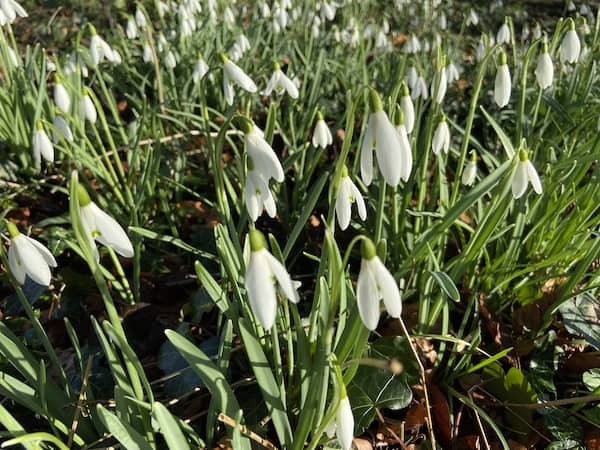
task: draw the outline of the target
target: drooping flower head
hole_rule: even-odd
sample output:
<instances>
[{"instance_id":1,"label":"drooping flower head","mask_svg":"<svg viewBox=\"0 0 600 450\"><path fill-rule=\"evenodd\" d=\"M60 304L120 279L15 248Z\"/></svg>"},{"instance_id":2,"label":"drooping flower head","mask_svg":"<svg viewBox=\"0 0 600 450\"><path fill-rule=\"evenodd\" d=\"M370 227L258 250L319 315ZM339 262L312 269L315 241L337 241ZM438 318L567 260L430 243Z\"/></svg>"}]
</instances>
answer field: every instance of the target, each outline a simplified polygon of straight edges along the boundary
<instances>
[{"instance_id":1,"label":"drooping flower head","mask_svg":"<svg viewBox=\"0 0 600 450\"><path fill-rule=\"evenodd\" d=\"M274 71L265 89L262 93L263 95L270 96L273 91L274 91L280 94L285 91L290 97L294 99L298 98L299 94L298 89L291 79L282 71L278 62L274 62Z\"/></svg>"},{"instance_id":2,"label":"drooping flower head","mask_svg":"<svg viewBox=\"0 0 600 450\"><path fill-rule=\"evenodd\" d=\"M467 186L471 186L475 181L477 173L477 154L475 150L471 150L471 159L466 165L463 172L461 180L463 184Z\"/></svg>"},{"instance_id":3,"label":"drooping flower head","mask_svg":"<svg viewBox=\"0 0 600 450\"><path fill-rule=\"evenodd\" d=\"M336 197L335 210L339 225L341 230L345 230L349 226L351 218L351 205L356 202L359 216L363 221L366 220L367 213L365 203L361 193L360 192L349 176L347 167L344 165L342 168L342 173Z\"/></svg>"},{"instance_id":4,"label":"drooping flower head","mask_svg":"<svg viewBox=\"0 0 600 450\"><path fill-rule=\"evenodd\" d=\"M572 64L577 62L581 49L581 44L579 38L575 29L575 23L570 17L568 20L568 30L563 39L560 46L559 51L560 59L561 63L567 62Z\"/></svg>"},{"instance_id":5,"label":"drooping flower head","mask_svg":"<svg viewBox=\"0 0 600 450\"><path fill-rule=\"evenodd\" d=\"M537 194L542 194L543 191L540 179L535 168L529 159L527 150L522 145L518 153L519 161L513 176L512 183L512 189L513 197L517 199L523 196L527 189L528 184L530 183Z\"/></svg>"},{"instance_id":6,"label":"drooping flower head","mask_svg":"<svg viewBox=\"0 0 600 450\"><path fill-rule=\"evenodd\" d=\"M432 141L432 152L437 155L442 149L447 155L449 149L450 141L450 134L448 125L446 119L445 115L442 115L441 119L434 133Z\"/></svg>"},{"instance_id":7,"label":"drooping flower head","mask_svg":"<svg viewBox=\"0 0 600 450\"><path fill-rule=\"evenodd\" d=\"M271 329L275 321L277 310L276 283L284 296L293 303L297 303L299 298L290 275L285 268L268 250L264 235L256 229L252 229L249 234L251 253L244 280L250 306L254 314L262 326L267 330Z\"/></svg>"},{"instance_id":8,"label":"drooping flower head","mask_svg":"<svg viewBox=\"0 0 600 450\"><path fill-rule=\"evenodd\" d=\"M332 135L325 121L321 112L317 112L317 119L312 139L312 146L317 147L325 148L333 143Z\"/></svg>"},{"instance_id":9,"label":"drooping flower head","mask_svg":"<svg viewBox=\"0 0 600 450\"><path fill-rule=\"evenodd\" d=\"M116 220L98 207L90 198L84 186L78 182L77 185L77 195L79 206L79 211L82 225L96 261L99 261L99 254L94 241L97 241L106 246L111 248L121 256L129 258L134 256L134 252L133 247L126 233Z\"/></svg>"},{"instance_id":10,"label":"drooping flower head","mask_svg":"<svg viewBox=\"0 0 600 450\"><path fill-rule=\"evenodd\" d=\"M59 75L55 75L55 82L53 91L53 95L54 101L56 105L63 113L68 114L70 110L70 97L63 83L62 84L62 79Z\"/></svg>"},{"instance_id":11,"label":"drooping flower head","mask_svg":"<svg viewBox=\"0 0 600 450\"><path fill-rule=\"evenodd\" d=\"M50 285L51 276L50 267L57 267L56 261L49 250L36 240L20 233L15 225L11 222L6 221L7 229L11 239L8 255L9 267L13 275L19 284L24 285L26 276L37 283L46 286Z\"/></svg>"},{"instance_id":12,"label":"drooping flower head","mask_svg":"<svg viewBox=\"0 0 600 450\"><path fill-rule=\"evenodd\" d=\"M400 318L402 310L402 306L400 292L396 281L377 255L375 246L369 238L362 239L361 253L362 259L356 287L356 296L359 313L364 325L370 330L376 330L380 315L379 304L382 298L388 313L391 317Z\"/></svg>"},{"instance_id":13,"label":"drooping flower head","mask_svg":"<svg viewBox=\"0 0 600 450\"><path fill-rule=\"evenodd\" d=\"M548 45L546 39L544 39L542 51L538 57L535 72L536 79L541 89L544 90L548 88L552 85L554 76L554 69L552 61L548 51Z\"/></svg>"},{"instance_id":14,"label":"drooping flower head","mask_svg":"<svg viewBox=\"0 0 600 450\"><path fill-rule=\"evenodd\" d=\"M248 92L253 93L257 92L257 87L253 80L238 66L233 62L223 53L219 53L219 57L223 65L223 84L224 94L226 101L229 105L233 105L234 94L232 84L236 84Z\"/></svg>"},{"instance_id":15,"label":"drooping flower head","mask_svg":"<svg viewBox=\"0 0 600 450\"><path fill-rule=\"evenodd\" d=\"M402 143L396 130L383 109L382 103L378 93L371 88L369 94L369 99L370 111L366 130L361 148L361 176L364 182L367 186L371 183L373 176L373 148L375 149L379 170L388 185L393 187L398 185L401 179L406 172L403 167L410 164L400 150Z\"/></svg>"},{"instance_id":16,"label":"drooping flower head","mask_svg":"<svg viewBox=\"0 0 600 450\"><path fill-rule=\"evenodd\" d=\"M413 130L415 121L415 114L414 105L411 97L409 91L407 84L403 81L401 88L401 94L400 105L403 114L404 124L407 134L411 134Z\"/></svg>"},{"instance_id":17,"label":"drooping flower head","mask_svg":"<svg viewBox=\"0 0 600 450\"><path fill-rule=\"evenodd\" d=\"M38 120L36 123L36 129L33 138L32 147L33 157L36 164L40 164L42 156L48 162L54 162L54 148L49 138L44 129L42 121Z\"/></svg>"},{"instance_id":18,"label":"drooping flower head","mask_svg":"<svg viewBox=\"0 0 600 450\"><path fill-rule=\"evenodd\" d=\"M511 78L509 69L507 63L506 53L502 49L499 59L499 63L495 80L494 91L494 99L498 107L502 108L508 104L511 94Z\"/></svg>"},{"instance_id":19,"label":"drooping flower head","mask_svg":"<svg viewBox=\"0 0 600 450\"><path fill-rule=\"evenodd\" d=\"M342 450L350 450L352 447L352 443L354 435L354 418L345 385L341 381L340 386L340 400L335 415L326 428L326 432L329 438L331 438L335 435L341 446Z\"/></svg>"}]
</instances>

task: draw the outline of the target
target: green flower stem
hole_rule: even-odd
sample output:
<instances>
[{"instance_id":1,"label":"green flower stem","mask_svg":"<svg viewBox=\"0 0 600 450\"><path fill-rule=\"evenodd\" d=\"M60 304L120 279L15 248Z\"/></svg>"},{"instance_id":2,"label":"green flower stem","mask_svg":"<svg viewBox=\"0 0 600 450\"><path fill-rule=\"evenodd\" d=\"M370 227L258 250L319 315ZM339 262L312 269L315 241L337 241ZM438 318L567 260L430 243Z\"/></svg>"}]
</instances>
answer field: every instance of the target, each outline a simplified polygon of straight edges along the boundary
<instances>
[{"instance_id":1,"label":"green flower stem","mask_svg":"<svg viewBox=\"0 0 600 450\"><path fill-rule=\"evenodd\" d=\"M500 45L496 44L484 57L480 64L477 76L471 96L471 101L468 113L458 162L456 171L455 180L452 190L449 205L450 208L456 203L461 187L461 179L469 146L470 139L479 96L485 75L488 62Z\"/></svg>"}]
</instances>

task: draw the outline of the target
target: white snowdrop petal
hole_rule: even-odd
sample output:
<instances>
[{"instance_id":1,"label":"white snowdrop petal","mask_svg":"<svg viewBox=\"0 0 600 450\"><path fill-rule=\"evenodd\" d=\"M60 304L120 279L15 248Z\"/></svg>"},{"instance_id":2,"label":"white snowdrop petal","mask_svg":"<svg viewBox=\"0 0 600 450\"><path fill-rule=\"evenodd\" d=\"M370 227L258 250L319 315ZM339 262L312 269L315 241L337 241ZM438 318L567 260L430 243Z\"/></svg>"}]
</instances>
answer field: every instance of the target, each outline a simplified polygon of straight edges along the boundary
<instances>
[{"instance_id":1,"label":"white snowdrop petal","mask_svg":"<svg viewBox=\"0 0 600 450\"><path fill-rule=\"evenodd\" d=\"M228 78L224 73L223 78L223 86L224 96L227 104L231 106L233 104L234 94L233 88L231 83Z\"/></svg>"},{"instance_id":2,"label":"white snowdrop petal","mask_svg":"<svg viewBox=\"0 0 600 450\"><path fill-rule=\"evenodd\" d=\"M379 289L388 313L392 317L398 318L401 316L402 308L401 298L398 286L394 278L378 257L373 258L373 271L375 275L377 285Z\"/></svg>"},{"instance_id":3,"label":"white snowdrop petal","mask_svg":"<svg viewBox=\"0 0 600 450\"><path fill-rule=\"evenodd\" d=\"M336 414L336 423L337 427L336 434L343 450L349 450L352 448L352 444L354 433L354 419L350 403L347 396L341 399Z\"/></svg>"},{"instance_id":4,"label":"white snowdrop petal","mask_svg":"<svg viewBox=\"0 0 600 450\"><path fill-rule=\"evenodd\" d=\"M245 276L245 284L250 305L253 312L263 327L268 330L273 326L275 320L277 309L277 302L275 289L270 268L265 256L268 252L264 249L251 253L250 259Z\"/></svg>"},{"instance_id":5,"label":"white snowdrop petal","mask_svg":"<svg viewBox=\"0 0 600 450\"><path fill-rule=\"evenodd\" d=\"M34 157L36 162L40 162L40 156L44 158L47 161L52 162L54 159L54 148L50 140L44 130L36 130L34 137L33 143L33 147Z\"/></svg>"},{"instance_id":6,"label":"white snowdrop petal","mask_svg":"<svg viewBox=\"0 0 600 450\"><path fill-rule=\"evenodd\" d=\"M134 251L130 240L126 233L117 221L101 209L92 201L90 204L81 208L81 210L88 208L94 218L94 228L91 229L94 238L102 244L112 248L119 254L124 257L134 257Z\"/></svg>"},{"instance_id":7,"label":"white snowdrop petal","mask_svg":"<svg viewBox=\"0 0 600 450\"><path fill-rule=\"evenodd\" d=\"M56 83L54 86L54 93L53 95L55 104L59 109L65 113L68 113L70 109L70 99L65 87L62 83Z\"/></svg>"},{"instance_id":8,"label":"white snowdrop petal","mask_svg":"<svg viewBox=\"0 0 600 450\"><path fill-rule=\"evenodd\" d=\"M17 253L16 247L13 241L10 246L8 251L8 255L9 267L13 275L19 284L23 285L25 281L25 269L22 264Z\"/></svg>"},{"instance_id":9,"label":"white snowdrop petal","mask_svg":"<svg viewBox=\"0 0 600 450\"><path fill-rule=\"evenodd\" d=\"M353 182L349 178L350 184L350 193L354 198L356 203L359 216L363 221L366 220L367 215L365 203L361 193Z\"/></svg>"},{"instance_id":10,"label":"white snowdrop petal","mask_svg":"<svg viewBox=\"0 0 600 450\"><path fill-rule=\"evenodd\" d=\"M361 177L365 185L368 186L371 184L373 176L373 139L372 120L370 117L365 133L361 147L360 165L361 173Z\"/></svg>"},{"instance_id":11,"label":"white snowdrop petal","mask_svg":"<svg viewBox=\"0 0 600 450\"><path fill-rule=\"evenodd\" d=\"M265 257L274 276L277 281L282 292L286 298L294 303L298 302L298 296L290 276L283 264L267 251L265 251Z\"/></svg>"},{"instance_id":12,"label":"white snowdrop petal","mask_svg":"<svg viewBox=\"0 0 600 450\"><path fill-rule=\"evenodd\" d=\"M545 89L549 88L552 84L554 75L554 70L553 63L547 51L539 55L535 72L537 82L541 89Z\"/></svg>"},{"instance_id":13,"label":"white snowdrop petal","mask_svg":"<svg viewBox=\"0 0 600 450\"><path fill-rule=\"evenodd\" d=\"M40 254L44 260L46 264L50 267L56 267L57 265L56 261L54 257L50 251L42 244L36 240L27 236L23 235L23 236Z\"/></svg>"},{"instance_id":14,"label":"white snowdrop petal","mask_svg":"<svg viewBox=\"0 0 600 450\"><path fill-rule=\"evenodd\" d=\"M21 263L28 277L32 279L36 283L47 286L50 284L51 276L50 270L43 256L39 252L27 239L25 235L20 235L12 239L12 245L15 245L15 249L17 253L18 259Z\"/></svg>"},{"instance_id":15,"label":"white snowdrop petal","mask_svg":"<svg viewBox=\"0 0 600 450\"><path fill-rule=\"evenodd\" d=\"M224 69L228 74L228 78L235 82L237 84L243 89L251 93L254 93L258 90L254 82L243 70L230 60L227 60L224 64Z\"/></svg>"},{"instance_id":16,"label":"white snowdrop petal","mask_svg":"<svg viewBox=\"0 0 600 450\"><path fill-rule=\"evenodd\" d=\"M412 157L412 150L408 138L407 131L404 125L401 125L396 128L396 130L399 136L400 144L401 175L401 179L406 182L409 178L412 170L412 166L413 162Z\"/></svg>"},{"instance_id":17,"label":"white snowdrop petal","mask_svg":"<svg viewBox=\"0 0 600 450\"><path fill-rule=\"evenodd\" d=\"M296 99L299 97L299 93L298 89L294 83L284 74L283 74L280 80L280 82L283 86L286 91L291 98Z\"/></svg>"},{"instance_id":18,"label":"white snowdrop petal","mask_svg":"<svg viewBox=\"0 0 600 450\"><path fill-rule=\"evenodd\" d=\"M261 210L259 203L259 197L257 193L251 178L250 171L247 176L245 188L245 198L247 211L250 218L252 222L256 222L260 214Z\"/></svg>"},{"instance_id":19,"label":"white snowdrop petal","mask_svg":"<svg viewBox=\"0 0 600 450\"><path fill-rule=\"evenodd\" d=\"M498 68L495 80L494 91L494 99L497 105L501 108L507 105L509 101L511 93L511 78L508 66L507 64L501 64Z\"/></svg>"},{"instance_id":20,"label":"white snowdrop petal","mask_svg":"<svg viewBox=\"0 0 600 450\"><path fill-rule=\"evenodd\" d=\"M338 219L338 223L341 230L347 229L350 223L351 217L351 204L350 197L351 193L348 185L349 179L348 177L343 177L340 183L339 189L336 198L335 211Z\"/></svg>"},{"instance_id":21,"label":"white snowdrop petal","mask_svg":"<svg viewBox=\"0 0 600 450\"><path fill-rule=\"evenodd\" d=\"M369 261L361 260L361 266L357 281L356 297L359 314L366 328L372 331L376 329L379 319L379 299L377 285L369 265Z\"/></svg>"},{"instance_id":22,"label":"white snowdrop petal","mask_svg":"<svg viewBox=\"0 0 600 450\"><path fill-rule=\"evenodd\" d=\"M407 133L409 134L413 131L415 119L415 115L414 106L411 97L407 95L408 96L402 96L400 103L404 118L404 123Z\"/></svg>"},{"instance_id":23,"label":"white snowdrop petal","mask_svg":"<svg viewBox=\"0 0 600 450\"><path fill-rule=\"evenodd\" d=\"M282 182L284 179L284 174L283 169L273 149L263 138L262 133L257 133L257 127L254 127L252 131L245 136L246 140L246 148L255 165L255 170L263 175L267 179L272 177L278 182Z\"/></svg>"},{"instance_id":24,"label":"white snowdrop petal","mask_svg":"<svg viewBox=\"0 0 600 450\"><path fill-rule=\"evenodd\" d=\"M512 189L513 197L516 199L520 198L525 192L527 187L528 181L527 167L521 160L518 164L513 177L512 184Z\"/></svg>"},{"instance_id":25,"label":"white snowdrop petal","mask_svg":"<svg viewBox=\"0 0 600 450\"><path fill-rule=\"evenodd\" d=\"M376 154L379 170L389 186L398 186L401 173L398 155L398 150L401 145L399 137L394 127L393 127L384 111L380 111L372 114L375 121L375 130Z\"/></svg>"},{"instance_id":26,"label":"white snowdrop petal","mask_svg":"<svg viewBox=\"0 0 600 450\"><path fill-rule=\"evenodd\" d=\"M540 179L536 170L530 160L527 160L525 163L528 178L531 183L534 190L537 194L542 194L543 191Z\"/></svg>"}]
</instances>

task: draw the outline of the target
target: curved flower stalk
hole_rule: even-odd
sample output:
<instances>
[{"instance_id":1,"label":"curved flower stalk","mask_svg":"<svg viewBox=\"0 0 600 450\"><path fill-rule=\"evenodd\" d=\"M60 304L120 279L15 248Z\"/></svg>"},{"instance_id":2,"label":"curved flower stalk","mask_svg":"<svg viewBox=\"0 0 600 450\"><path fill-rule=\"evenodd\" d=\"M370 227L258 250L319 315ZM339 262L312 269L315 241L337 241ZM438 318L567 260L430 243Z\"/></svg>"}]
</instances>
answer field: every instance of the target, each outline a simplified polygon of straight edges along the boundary
<instances>
[{"instance_id":1,"label":"curved flower stalk","mask_svg":"<svg viewBox=\"0 0 600 450\"><path fill-rule=\"evenodd\" d=\"M358 213L362 221L366 220L367 214L365 202L360 192L349 176L347 167L344 165L342 169L342 173L336 197L335 210L340 229L343 230L347 229L350 223L351 217L351 205L356 202Z\"/></svg>"},{"instance_id":2,"label":"curved flower stalk","mask_svg":"<svg viewBox=\"0 0 600 450\"><path fill-rule=\"evenodd\" d=\"M32 146L33 157L37 166L41 163L41 158L49 162L53 162L54 158L54 149L53 145L45 131L41 120L36 121L36 130L33 137Z\"/></svg>"},{"instance_id":3,"label":"curved flower stalk","mask_svg":"<svg viewBox=\"0 0 600 450\"><path fill-rule=\"evenodd\" d=\"M461 180L463 185L470 186L474 184L476 178L477 172L477 154L474 149L471 153L471 159L466 165L463 172Z\"/></svg>"},{"instance_id":4,"label":"curved flower stalk","mask_svg":"<svg viewBox=\"0 0 600 450\"><path fill-rule=\"evenodd\" d=\"M575 28L574 20L570 19L568 24L569 28L562 41L559 50L560 59L561 63L567 62L572 64L577 62L578 60L581 49L581 44Z\"/></svg>"},{"instance_id":5,"label":"curved flower stalk","mask_svg":"<svg viewBox=\"0 0 600 450\"><path fill-rule=\"evenodd\" d=\"M119 254L124 257L130 258L134 256L134 251L130 240L126 233L116 220L98 207L90 198L84 186L78 183L77 187L80 217L85 233L97 263L99 260L99 254L95 244L94 240L112 249Z\"/></svg>"},{"instance_id":6,"label":"curved flower stalk","mask_svg":"<svg viewBox=\"0 0 600 450\"><path fill-rule=\"evenodd\" d=\"M11 222L7 222L7 228L11 239L8 254L9 267L13 275L19 284L23 285L27 276L36 283L46 286L50 285L51 276L50 267L56 267L57 264L51 252L38 241L20 233L15 225Z\"/></svg>"},{"instance_id":7,"label":"curved flower stalk","mask_svg":"<svg viewBox=\"0 0 600 450\"><path fill-rule=\"evenodd\" d=\"M371 183L373 176L373 147L375 151L380 172L388 185L393 187L398 185L401 178L406 181L405 177L406 171L402 168L411 163L407 161L404 154L400 151L402 144L401 140L396 130L391 123L387 115L383 110L381 100L376 90L370 89L369 101L371 112L368 119L367 127L361 147L361 159L360 163L362 180L367 186Z\"/></svg>"},{"instance_id":8,"label":"curved flower stalk","mask_svg":"<svg viewBox=\"0 0 600 450\"><path fill-rule=\"evenodd\" d=\"M256 84L252 80L244 71L227 57L224 53L220 53L219 57L223 65L223 87L225 99L228 105L232 105L233 103L234 94L232 84L235 83L243 89L251 93L255 93L257 90Z\"/></svg>"},{"instance_id":9,"label":"curved flower stalk","mask_svg":"<svg viewBox=\"0 0 600 450\"><path fill-rule=\"evenodd\" d=\"M333 140L331 132L325 121L321 112L317 112L317 120L313 134L312 141L312 145L315 147L320 147L324 149L333 143Z\"/></svg>"},{"instance_id":10,"label":"curved flower stalk","mask_svg":"<svg viewBox=\"0 0 600 450\"><path fill-rule=\"evenodd\" d=\"M449 128L447 124L445 115L442 115L440 122L437 127L434 134L432 141L432 152L437 155L442 149L446 155L449 151L450 139L450 135Z\"/></svg>"},{"instance_id":11,"label":"curved flower stalk","mask_svg":"<svg viewBox=\"0 0 600 450\"><path fill-rule=\"evenodd\" d=\"M499 59L499 64L495 80L494 91L494 99L498 107L502 108L508 104L511 96L511 78L509 69L507 63L506 52L501 51Z\"/></svg>"},{"instance_id":12,"label":"curved flower stalk","mask_svg":"<svg viewBox=\"0 0 600 450\"><path fill-rule=\"evenodd\" d=\"M537 82L541 89L544 90L548 88L552 85L554 76L554 69L552 61L550 56L548 52L548 45L545 39L544 42L542 51L538 57L537 61L537 65L535 70L535 74Z\"/></svg>"},{"instance_id":13,"label":"curved flower stalk","mask_svg":"<svg viewBox=\"0 0 600 450\"><path fill-rule=\"evenodd\" d=\"M375 246L370 239L364 238L362 242L361 251L362 259L356 287L356 296L359 313L364 325L370 330L375 330L378 323L380 314L379 305L380 300L383 299L387 311L390 316L396 318L400 318L402 310L402 306L400 292L397 284L393 277L376 254Z\"/></svg>"},{"instance_id":14,"label":"curved flower stalk","mask_svg":"<svg viewBox=\"0 0 600 450\"><path fill-rule=\"evenodd\" d=\"M90 96L89 92L89 88L84 87L82 96L79 103L79 112L81 120L87 119L90 123L94 124L97 120L97 111L95 106Z\"/></svg>"},{"instance_id":15,"label":"curved flower stalk","mask_svg":"<svg viewBox=\"0 0 600 450\"><path fill-rule=\"evenodd\" d=\"M262 326L267 330L271 329L275 321L277 310L276 283L284 296L294 303L298 302L299 298L290 275L285 268L266 248L266 241L263 234L256 229L252 229L249 234L251 253L244 280L250 306L254 314Z\"/></svg>"},{"instance_id":16,"label":"curved flower stalk","mask_svg":"<svg viewBox=\"0 0 600 450\"><path fill-rule=\"evenodd\" d=\"M285 91L292 99L297 99L299 95L298 89L291 79L283 73L278 62L274 62L274 71L265 89L262 93L262 95L270 96L273 91L274 91L280 94Z\"/></svg>"},{"instance_id":17,"label":"curved flower stalk","mask_svg":"<svg viewBox=\"0 0 600 450\"><path fill-rule=\"evenodd\" d=\"M512 189L513 197L517 199L523 196L527 189L528 184L530 183L537 194L542 194L543 191L540 179L535 168L529 159L527 151L521 147L518 153L519 157L519 161L512 180Z\"/></svg>"},{"instance_id":18,"label":"curved flower stalk","mask_svg":"<svg viewBox=\"0 0 600 450\"><path fill-rule=\"evenodd\" d=\"M62 79L59 75L55 75L55 82L53 90L53 97L55 105L64 113L67 114L69 113L71 104L70 97L63 83L62 84Z\"/></svg>"},{"instance_id":19,"label":"curved flower stalk","mask_svg":"<svg viewBox=\"0 0 600 450\"><path fill-rule=\"evenodd\" d=\"M403 114L404 124L407 134L411 134L414 128L415 118L415 114L414 105L411 97L410 96L408 87L404 81L401 88L402 94L400 101L400 106Z\"/></svg>"}]
</instances>

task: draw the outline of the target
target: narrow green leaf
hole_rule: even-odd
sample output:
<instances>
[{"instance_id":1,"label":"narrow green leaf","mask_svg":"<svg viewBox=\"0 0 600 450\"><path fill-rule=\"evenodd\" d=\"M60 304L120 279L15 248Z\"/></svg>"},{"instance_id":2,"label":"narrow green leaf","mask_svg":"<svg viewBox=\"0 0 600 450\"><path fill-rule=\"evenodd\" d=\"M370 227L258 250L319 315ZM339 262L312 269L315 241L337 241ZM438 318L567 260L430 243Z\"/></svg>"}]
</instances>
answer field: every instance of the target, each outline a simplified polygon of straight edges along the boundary
<instances>
[{"instance_id":1,"label":"narrow green leaf","mask_svg":"<svg viewBox=\"0 0 600 450\"><path fill-rule=\"evenodd\" d=\"M251 330L245 319L240 319L239 325L243 341L245 345L249 360L266 404L270 413L278 436L281 443L288 447L292 444L293 438L290 423L284 407L276 380L261 346Z\"/></svg>"},{"instance_id":2,"label":"narrow green leaf","mask_svg":"<svg viewBox=\"0 0 600 450\"><path fill-rule=\"evenodd\" d=\"M152 450L152 448L140 434L132 427L128 424L122 421L115 415L99 404L96 406L96 412L100 420L105 427L121 444L126 450Z\"/></svg>"},{"instance_id":3,"label":"narrow green leaf","mask_svg":"<svg viewBox=\"0 0 600 450\"><path fill-rule=\"evenodd\" d=\"M4 448L20 444L40 442L47 442L51 443L61 450L69 450L69 448L53 435L45 432L35 432L16 437L2 443L1 447ZM37 445L34 447L39 448L39 446Z\"/></svg>"},{"instance_id":4,"label":"narrow green leaf","mask_svg":"<svg viewBox=\"0 0 600 450\"><path fill-rule=\"evenodd\" d=\"M168 447L171 450L180 450L189 449L190 447L179 426L178 422L164 405L158 402L153 403L152 414L153 416L159 424L160 431L164 437Z\"/></svg>"},{"instance_id":5,"label":"narrow green leaf","mask_svg":"<svg viewBox=\"0 0 600 450\"><path fill-rule=\"evenodd\" d=\"M430 271L431 274L440 287L449 298L456 302L460 301L460 294L456 286L452 280L445 272L439 271Z\"/></svg>"}]
</instances>

